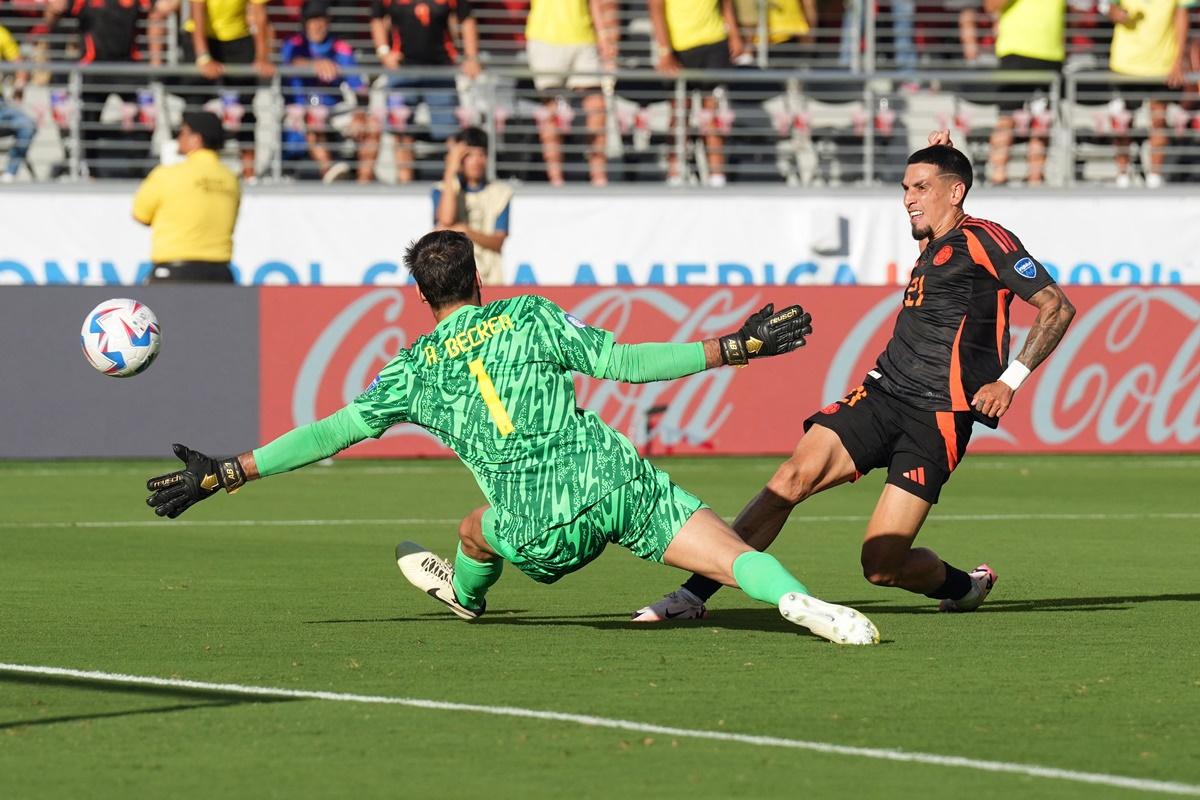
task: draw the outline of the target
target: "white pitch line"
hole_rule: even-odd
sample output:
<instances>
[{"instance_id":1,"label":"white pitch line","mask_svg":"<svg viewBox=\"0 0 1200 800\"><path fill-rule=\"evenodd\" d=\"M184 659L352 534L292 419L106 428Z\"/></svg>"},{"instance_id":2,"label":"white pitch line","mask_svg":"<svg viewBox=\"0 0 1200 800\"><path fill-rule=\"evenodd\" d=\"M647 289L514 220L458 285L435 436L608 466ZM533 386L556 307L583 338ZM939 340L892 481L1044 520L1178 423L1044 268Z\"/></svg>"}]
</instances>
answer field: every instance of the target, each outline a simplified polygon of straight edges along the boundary
<instances>
[{"instance_id":1,"label":"white pitch line","mask_svg":"<svg viewBox=\"0 0 1200 800\"><path fill-rule=\"evenodd\" d=\"M682 738L722 741L762 747L776 747L879 760L968 769L1066 781L1155 793L1191 796L1200 796L1200 785L1077 771L1012 762L994 761L892 749L845 746L825 742L672 727L621 719L507 706L491 706L422 699L263 687L226 683L218 683L40 666L0 663L0 673L55 676L119 684L179 688L277 699L306 699L365 704L397 705L443 711L471 713L569 723L588 727L612 729Z\"/></svg>"},{"instance_id":2,"label":"white pitch line","mask_svg":"<svg viewBox=\"0 0 1200 800\"><path fill-rule=\"evenodd\" d=\"M147 520L119 521L60 521L0 522L0 529L13 528L22 529L67 528L135 528L169 526L214 527L308 527L421 525L457 525L461 518L395 518L331 519L202 520L180 519L172 520L155 518ZM929 518L930 522L1104 521L1169 520L1189 520L1200 519L1200 512L1185 512L1100 513L1011 513L981 514L940 514ZM827 522L866 522L870 517L865 515L823 515L819 516L796 516L788 524L801 524Z\"/></svg>"}]
</instances>

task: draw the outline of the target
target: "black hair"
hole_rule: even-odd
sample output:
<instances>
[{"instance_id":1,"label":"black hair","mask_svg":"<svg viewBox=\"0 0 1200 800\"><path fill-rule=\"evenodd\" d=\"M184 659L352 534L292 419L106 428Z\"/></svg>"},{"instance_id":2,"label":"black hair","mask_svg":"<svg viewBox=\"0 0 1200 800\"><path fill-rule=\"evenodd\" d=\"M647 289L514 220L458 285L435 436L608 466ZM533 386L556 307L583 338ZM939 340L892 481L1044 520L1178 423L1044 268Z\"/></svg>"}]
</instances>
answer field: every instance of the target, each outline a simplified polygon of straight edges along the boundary
<instances>
[{"instance_id":1,"label":"black hair","mask_svg":"<svg viewBox=\"0 0 1200 800\"><path fill-rule=\"evenodd\" d=\"M464 143L469 147L477 147L482 148L486 153L488 150L488 140L487 135L480 127L471 126L462 129L457 135L457 140Z\"/></svg>"},{"instance_id":2,"label":"black hair","mask_svg":"<svg viewBox=\"0 0 1200 800\"><path fill-rule=\"evenodd\" d=\"M914 152L908 159L907 164L930 164L936 166L940 173L951 175L961 180L965 186L964 197L971 188L973 183L973 172L971 164L964 154L955 148L945 145L934 145Z\"/></svg>"},{"instance_id":3,"label":"black hair","mask_svg":"<svg viewBox=\"0 0 1200 800\"><path fill-rule=\"evenodd\" d=\"M205 148L219 152L224 147L225 139L225 132L220 118L214 113L207 111L185 111L182 116L182 122L194 133L199 135Z\"/></svg>"},{"instance_id":4,"label":"black hair","mask_svg":"<svg viewBox=\"0 0 1200 800\"><path fill-rule=\"evenodd\" d=\"M305 0L302 6L301 16L303 21L307 22L309 19L329 17L329 4L328 0Z\"/></svg>"},{"instance_id":5,"label":"black hair","mask_svg":"<svg viewBox=\"0 0 1200 800\"><path fill-rule=\"evenodd\" d=\"M474 248L470 238L456 231L438 230L427 234L409 245L405 252L404 263L429 305L435 309L460 301L469 301L475 298L477 287L477 269L474 256Z\"/></svg>"}]
</instances>

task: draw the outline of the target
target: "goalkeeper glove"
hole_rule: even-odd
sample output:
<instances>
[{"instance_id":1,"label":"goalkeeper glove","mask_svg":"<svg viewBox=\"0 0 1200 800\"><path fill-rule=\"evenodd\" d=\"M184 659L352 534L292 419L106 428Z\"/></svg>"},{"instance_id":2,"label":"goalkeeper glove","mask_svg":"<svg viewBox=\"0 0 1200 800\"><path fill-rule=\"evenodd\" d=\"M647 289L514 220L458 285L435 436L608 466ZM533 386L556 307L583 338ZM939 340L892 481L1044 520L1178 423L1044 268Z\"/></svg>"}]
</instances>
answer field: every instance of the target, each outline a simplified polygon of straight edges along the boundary
<instances>
[{"instance_id":1,"label":"goalkeeper glove","mask_svg":"<svg viewBox=\"0 0 1200 800\"><path fill-rule=\"evenodd\" d=\"M221 488L232 494L246 482L246 476L237 456L221 459L215 459L181 444L173 444L173 452L185 464L184 469L149 479L146 485L152 493L147 499L147 504L154 508L156 514L174 519L193 505L213 495Z\"/></svg>"},{"instance_id":2,"label":"goalkeeper glove","mask_svg":"<svg viewBox=\"0 0 1200 800\"><path fill-rule=\"evenodd\" d=\"M776 313L773 304L769 304L748 318L740 330L719 339L723 363L742 367L752 358L777 355L789 352L806 344L805 337L812 333L811 316L796 304Z\"/></svg>"}]
</instances>

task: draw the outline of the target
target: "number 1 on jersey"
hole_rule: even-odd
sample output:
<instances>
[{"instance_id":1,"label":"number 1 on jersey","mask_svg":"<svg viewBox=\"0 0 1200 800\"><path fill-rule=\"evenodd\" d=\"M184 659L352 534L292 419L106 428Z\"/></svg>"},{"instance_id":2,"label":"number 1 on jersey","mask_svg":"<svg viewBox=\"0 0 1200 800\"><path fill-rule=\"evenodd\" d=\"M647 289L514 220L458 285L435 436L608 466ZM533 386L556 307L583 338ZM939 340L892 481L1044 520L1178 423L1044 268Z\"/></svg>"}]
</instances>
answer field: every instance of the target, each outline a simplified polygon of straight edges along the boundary
<instances>
[{"instance_id":1,"label":"number 1 on jersey","mask_svg":"<svg viewBox=\"0 0 1200 800\"><path fill-rule=\"evenodd\" d=\"M482 359L476 359L469 362L469 369L471 374L476 377L480 394L499 433L503 437L513 432L515 428L503 403L499 397L491 378L484 366Z\"/></svg>"}]
</instances>

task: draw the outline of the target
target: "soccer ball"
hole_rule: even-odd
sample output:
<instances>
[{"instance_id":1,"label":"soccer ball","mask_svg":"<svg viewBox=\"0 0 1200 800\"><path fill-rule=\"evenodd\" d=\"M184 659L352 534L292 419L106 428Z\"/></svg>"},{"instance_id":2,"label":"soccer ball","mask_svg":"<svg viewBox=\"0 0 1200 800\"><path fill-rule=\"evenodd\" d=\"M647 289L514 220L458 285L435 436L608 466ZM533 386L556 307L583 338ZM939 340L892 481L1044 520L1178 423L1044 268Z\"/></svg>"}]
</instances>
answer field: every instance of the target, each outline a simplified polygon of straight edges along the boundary
<instances>
[{"instance_id":1,"label":"soccer ball","mask_svg":"<svg viewBox=\"0 0 1200 800\"><path fill-rule=\"evenodd\" d=\"M160 327L154 314L146 305L131 299L118 298L105 301L96 306L84 319L81 331L82 351L92 367L105 374L116 377L129 377L139 374L149 367L158 354L160 346Z\"/></svg>"}]
</instances>

